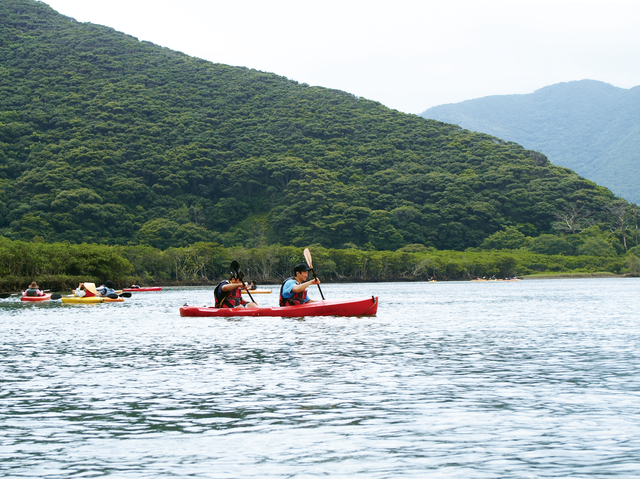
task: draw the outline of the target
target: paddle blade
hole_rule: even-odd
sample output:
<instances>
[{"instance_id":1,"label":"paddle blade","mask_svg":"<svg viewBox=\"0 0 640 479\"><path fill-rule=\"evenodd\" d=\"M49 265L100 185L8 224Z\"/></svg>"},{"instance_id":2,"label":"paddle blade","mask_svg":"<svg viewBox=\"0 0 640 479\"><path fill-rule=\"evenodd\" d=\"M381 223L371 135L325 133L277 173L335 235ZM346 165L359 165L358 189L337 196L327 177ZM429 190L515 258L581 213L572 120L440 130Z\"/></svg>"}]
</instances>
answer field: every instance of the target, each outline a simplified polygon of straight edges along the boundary
<instances>
[{"instance_id":1,"label":"paddle blade","mask_svg":"<svg viewBox=\"0 0 640 479\"><path fill-rule=\"evenodd\" d=\"M129 292L125 292L119 295L119 296L124 298L128 298L132 297L132 294Z\"/></svg>"},{"instance_id":2,"label":"paddle blade","mask_svg":"<svg viewBox=\"0 0 640 479\"><path fill-rule=\"evenodd\" d=\"M52 294L51 298L49 299L54 300L62 299L60 298L63 297L59 294Z\"/></svg>"},{"instance_id":3,"label":"paddle blade","mask_svg":"<svg viewBox=\"0 0 640 479\"><path fill-rule=\"evenodd\" d=\"M110 293L112 294L108 294L105 296L111 299L118 299L118 295L114 293Z\"/></svg>"},{"instance_id":4,"label":"paddle blade","mask_svg":"<svg viewBox=\"0 0 640 479\"><path fill-rule=\"evenodd\" d=\"M233 260L230 266L232 276L241 281L243 281L244 277L244 272L240 271L240 267L239 263L235 260Z\"/></svg>"},{"instance_id":5,"label":"paddle blade","mask_svg":"<svg viewBox=\"0 0 640 479\"><path fill-rule=\"evenodd\" d=\"M311 254L308 248L305 248L303 253L306 261L309 267L309 268L313 268L312 259Z\"/></svg>"},{"instance_id":6,"label":"paddle blade","mask_svg":"<svg viewBox=\"0 0 640 479\"><path fill-rule=\"evenodd\" d=\"M239 270L240 265L239 264L236 260L233 260L231 263L230 268L231 268L233 272L237 273Z\"/></svg>"},{"instance_id":7,"label":"paddle blade","mask_svg":"<svg viewBox=\"0 0 640 479\"><path fill-rule=\"evenodd\" d=\"M12 295L12 293L0 293L0 297L1 299L5 299L11 297Z\"/></svg>"},{"instance_id":8,"label":"paddle blade","mask_svg":"<svg viewBox=\"0 0 640 479\"><path fill-rule=\"evenodd\" d=\"M313 268L311 254L308 248L305 248L303 253L309 267L314 277L315 278L317 277ZM319 284L317 284L318 288L318 289L323 300L325 299Z\"/></svg>"}]
</instances>

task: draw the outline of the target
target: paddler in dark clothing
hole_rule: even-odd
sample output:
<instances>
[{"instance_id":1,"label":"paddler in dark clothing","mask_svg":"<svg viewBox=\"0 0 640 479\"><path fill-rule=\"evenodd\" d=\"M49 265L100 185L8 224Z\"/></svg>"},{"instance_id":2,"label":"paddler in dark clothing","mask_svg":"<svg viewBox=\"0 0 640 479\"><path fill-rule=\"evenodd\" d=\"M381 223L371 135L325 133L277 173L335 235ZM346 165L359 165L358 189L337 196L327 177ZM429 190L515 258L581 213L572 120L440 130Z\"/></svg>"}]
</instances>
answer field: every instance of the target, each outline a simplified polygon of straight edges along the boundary
<instances>
[{"instance_id":1,"label":"paddler in dark clothing","mask_svg":"<svg viewBox=\"0 0 640 479\"><path fill-rule=\"evenodd\" d=\"M229 280L224 280L216 286L214 292L216 308L235 308L240 306L249 308L258 307L257 303L247 301L242 298L241 289L248 289L248 284L243 281L244 277L244 273L240 270L236 273L235 271L231 271Z\"/></svg>"},{"instance_id":2,"label":"paddler in dark clothing","mask_svg":"<svg viewBox=\"0 0 640 479\"><path fill-rule=\"evenodd\" d=\"M306 289L313 284L320 284L320 280L316 278L307 281L308 273L310 269L306 264L300 263L293 268L294 276L286 279L281 285L279 302L280 306L290 306L302 304L315 301L308 298Z\"/></svg>"}]
</instances>

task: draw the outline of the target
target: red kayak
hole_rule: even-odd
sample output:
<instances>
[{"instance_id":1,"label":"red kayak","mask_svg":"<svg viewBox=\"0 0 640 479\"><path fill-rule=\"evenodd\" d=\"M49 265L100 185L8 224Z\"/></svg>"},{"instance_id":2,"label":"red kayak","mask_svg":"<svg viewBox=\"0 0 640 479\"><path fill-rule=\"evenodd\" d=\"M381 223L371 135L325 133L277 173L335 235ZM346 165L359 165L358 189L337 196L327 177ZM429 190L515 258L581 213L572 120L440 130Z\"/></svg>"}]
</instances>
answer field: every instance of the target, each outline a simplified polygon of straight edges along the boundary
<instances>
[{"instance_id":1,"label":"red kayak","mask_svg":"<svg viewBox=\"0 0 640 479\"><path fill-rule=\"evenodd\" d=\"M157 291L161 291L162 287L142 287L138 288L123 288L122 291L125 292L142 292Z\"/></svg>"},{"instance_id":2,"label":"red kayak","mask_svg":"<svg viewBox=\"0 0 640 479\"><path fill-rule=\"evenodd\" d=\"M31 302L35 302L42 301L50 300L52 295L53 294L49 293L41 296L27 296L25 295L21 296L21 301Z\"/></svg>"},{"instance_id":3,"label":"red kayak","mask_svg":"<svg viewBox=\"0 0 640 479\"><path fill-rule=\"evenodd\" d=\"M250 317L259 316L293 317L312 316L376 316L378 305L378 298L373 296L369 298L337 301L331 301L323 300L295 306L254 308L223 308L186 306L180 307L180 315L184 317L203 317L208 316L231 317L246 316Z\"/></svg>"}]
</instances>

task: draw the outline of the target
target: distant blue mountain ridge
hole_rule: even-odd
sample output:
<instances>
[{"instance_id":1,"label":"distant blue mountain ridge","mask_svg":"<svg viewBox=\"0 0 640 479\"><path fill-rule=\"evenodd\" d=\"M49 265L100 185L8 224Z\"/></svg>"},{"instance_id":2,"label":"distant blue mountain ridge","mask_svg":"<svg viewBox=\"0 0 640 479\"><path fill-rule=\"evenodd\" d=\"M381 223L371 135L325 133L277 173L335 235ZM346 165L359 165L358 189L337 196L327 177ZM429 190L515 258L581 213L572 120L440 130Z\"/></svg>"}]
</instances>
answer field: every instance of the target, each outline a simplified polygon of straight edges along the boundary
<instances>
[{"instance_id":1,"label":"distant blue mountain ridge","mask_svg":"<svg viewBox=\"0 0 640 479\"><path fill-rule=\"evenodd\" d=\"M516 142L526 148L544 153L552 163L571 169L583 177L608 188L618 196L640 205L640 85L630 89L622 89L603 82L591 80L583 80L556 84L542 88L530 94L490 96L458 103L435 106L419 114L425 118L456 124L465 129L490 134L504 140Z\"/></svg>"}]
</instances>

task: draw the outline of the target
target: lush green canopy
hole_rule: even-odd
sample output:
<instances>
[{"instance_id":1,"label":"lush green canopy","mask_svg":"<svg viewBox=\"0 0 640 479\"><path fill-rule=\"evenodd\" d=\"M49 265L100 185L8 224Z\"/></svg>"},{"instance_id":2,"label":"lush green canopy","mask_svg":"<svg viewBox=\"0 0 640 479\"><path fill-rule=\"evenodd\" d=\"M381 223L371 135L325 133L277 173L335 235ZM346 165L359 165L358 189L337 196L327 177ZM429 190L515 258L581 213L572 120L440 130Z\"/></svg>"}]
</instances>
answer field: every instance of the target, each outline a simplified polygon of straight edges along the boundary
<instances>
[{"instance_id":1,"label":"lush green canopy","mask_svg":"<svg viewBox=\"0 0 640 479\"><path fill-rule=\"evenodd\" d=\"M455 126L408 115L343 92L300 84L272 74L207 62L144 42L102 26L79 23L34 0L2 0L0 8L0 234L13 239L102 243L115 244L146 244L157 248L182 247L199 241L250 247L276 243L298 246L315 243L331 249L349 245L367 249L395 249L411 244L457 250L480 245L485 238L509 225L532 237L550 231L556 212L579 201L595 212L615 199L609 191L565 169L550 165L544 156L490 136L462 130Z\"/></svg>"}]
</instances>

